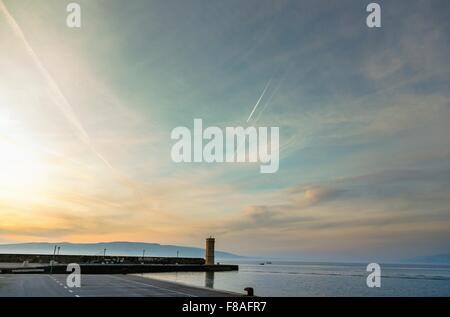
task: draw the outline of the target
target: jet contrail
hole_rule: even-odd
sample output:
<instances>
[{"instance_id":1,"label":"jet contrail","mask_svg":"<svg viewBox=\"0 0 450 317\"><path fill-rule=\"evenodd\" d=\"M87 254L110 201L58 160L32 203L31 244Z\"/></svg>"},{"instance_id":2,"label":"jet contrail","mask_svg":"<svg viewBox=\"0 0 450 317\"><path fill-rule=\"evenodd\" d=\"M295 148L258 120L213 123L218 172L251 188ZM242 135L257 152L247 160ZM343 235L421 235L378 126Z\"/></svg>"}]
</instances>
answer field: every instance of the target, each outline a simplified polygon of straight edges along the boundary
<instances>
[{"instance_id":1,"label":"jet contrail","mask_svg":"<svg viewBox=\"0 0 450 317\"><path fill-rule=\"evenodd\" d=\"M58 106L66 118L71 124L80 140L87 145L100 160L103 161L108 168L113 169L112 165L95 149L90 139L88 134L81 123L77 118L70 104L60 89L56 82L41 62L26 38L22 30L13 17L2 0L0 0L0 9L5 16L7 22L15 34L22 42L28 54L43 77L49 87L50 92L50 96L56 106Z\"/></svg>"},{"instance_id":2,"label":"jet contrail","mask_svg":"<svg viewBox=\"0 0 450 317\"><path fill-rule=\"evenodd\" d=\"M282 79L279 79L278 83L274 89L261 110L255 120L255 125L265 110L269 105L271 102L271 101L276 94L282 84L290 71L291 71L293 63L294 62L291 62L286 69L283 74L281 78Z\"/></svg>"},{"instance_id":3,"label":"jet contrail","mask_svg":"<svg viewBox=\"0 0 450 317\"><path fill-rule=\"evenodd\" d=\"M264 96L270 84L272 79L270 79L266 85L262 93L254 107L247 120L248 123L251 118L256 109Z\"/></svg>"}]
</instances>

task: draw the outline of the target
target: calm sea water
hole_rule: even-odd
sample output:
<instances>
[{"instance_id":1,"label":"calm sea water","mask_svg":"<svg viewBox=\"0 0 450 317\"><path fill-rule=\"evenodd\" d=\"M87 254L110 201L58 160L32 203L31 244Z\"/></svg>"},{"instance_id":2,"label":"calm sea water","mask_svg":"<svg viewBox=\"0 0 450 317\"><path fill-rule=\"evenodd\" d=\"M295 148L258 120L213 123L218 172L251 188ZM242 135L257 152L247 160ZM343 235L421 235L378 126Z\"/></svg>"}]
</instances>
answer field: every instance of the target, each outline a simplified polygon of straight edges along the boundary
<instances>
[{"instance_id":1,"label":"calm sea water","mask_svg":"<svg viewBox=\"0 0 450 317\"><path fill-rule=\"evenodd\" d=\"M365 264L321 263L282 262L273 261L272 264L261 265L255 262L239 263L240 268L238 272L195 272L157 273L143 274L143 276L193 285L243 293L244 287L254 287L256 295L261 296L450 296L450 265L399 265L389 264L381 265L382 274L381 283L381 288L368 288L366 284L367 273Z\"/></svg>"}]
</instances>

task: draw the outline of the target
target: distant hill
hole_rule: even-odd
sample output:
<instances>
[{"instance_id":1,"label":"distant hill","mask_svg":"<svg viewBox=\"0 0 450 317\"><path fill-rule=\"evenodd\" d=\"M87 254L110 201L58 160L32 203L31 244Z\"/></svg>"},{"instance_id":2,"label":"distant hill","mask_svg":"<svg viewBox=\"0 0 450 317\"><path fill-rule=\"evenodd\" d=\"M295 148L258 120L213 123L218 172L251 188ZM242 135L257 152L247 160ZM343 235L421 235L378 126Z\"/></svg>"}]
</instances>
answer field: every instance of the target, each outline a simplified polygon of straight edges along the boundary
<instances>
[{"instance_id":1,"label":"distant hill","mask_svg":"<svg viewBox=\"0 0 450 317\"><path fill-rule=\"evenodd\" d=\"M141 256L145 248L145 256L175 257L179 250L179 257L189 257L204 258L205 251L201 248L172 245L163 245L155 243L127 242L84 243L69 243L65 242L57 243L38 242L36 243L4 244L0 244L0 253L7 254L5 253L19 254L23 253L28 254L52 254L56 244L60 247L60 254L83 255L102 255L105 248L107 249L106 254L109 255L134 256ZM221 259L233 259L244 258L243 256L221 251L216 251L216 258Z\"/></svg>"},{"instance_id":2,"label":"distant hill","mask_svg":"<svg viewBox=\"0 0 450 317\"><path fill-rule=\"evenodd\" d=\"M411 263L434 264L450 264L450 253L446 254L443 254L427 256L420 256L404 260L406 261L404 262Z\"/></svg>"}]
</instances>

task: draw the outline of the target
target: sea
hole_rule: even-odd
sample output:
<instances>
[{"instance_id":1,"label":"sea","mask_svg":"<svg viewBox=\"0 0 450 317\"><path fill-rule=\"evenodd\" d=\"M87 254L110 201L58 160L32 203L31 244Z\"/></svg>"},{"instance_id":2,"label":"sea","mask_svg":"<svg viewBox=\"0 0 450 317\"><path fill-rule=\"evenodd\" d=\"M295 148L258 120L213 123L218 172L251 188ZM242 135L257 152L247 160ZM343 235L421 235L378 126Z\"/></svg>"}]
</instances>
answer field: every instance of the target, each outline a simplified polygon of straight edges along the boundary
<instances>
[{"instance_id":1,"label":"sea","mask_svg":"<svg viewBox=\"0 0 450 317\"><path fill-rule=\"evenodd\" d=\"M146 273L141 276L192 285L240 293L245 293L244 288L253 287L256 296L281 297L336 297L345 296L368 297L390 296L395 297L446 297L450 296L450 265L391 264L381 264L381 279L380 287L369 288L366 281L369 274L366 270L367 264L347 263L317 263L273 261L268 263L255 261L233 262L228 261L227 264L239 264L239 271L227 272L188 272L166 273Z\"/></svg>"}]
</instances>

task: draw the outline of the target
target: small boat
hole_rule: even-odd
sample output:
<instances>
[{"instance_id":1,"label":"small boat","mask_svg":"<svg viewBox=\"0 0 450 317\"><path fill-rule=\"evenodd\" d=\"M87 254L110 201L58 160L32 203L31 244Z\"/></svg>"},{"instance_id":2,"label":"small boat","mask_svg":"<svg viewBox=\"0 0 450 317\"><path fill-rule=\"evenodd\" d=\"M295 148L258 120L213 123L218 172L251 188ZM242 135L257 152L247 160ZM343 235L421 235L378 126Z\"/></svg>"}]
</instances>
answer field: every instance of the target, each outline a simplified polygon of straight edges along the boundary
<instances>
[{"instance_id":1,"label":"small boat","mask_svg":"<svg viewBox=\"0 0 450 317\"><path fill-rule=\"evenodd\" d=\"M259 263L259 265L266 265L264 264L266 263L263 262Z\"/></svg>"},{"instance_id":2,"label":"small boat","mask_svg":"<svg viewBox=\"0 0 450 317\"><path fill-rule=\"evenodd\" d=\"M272 264L272 262L270 261L266 261L265 265L266 264Z\"/></svg>"}]
</instances>

